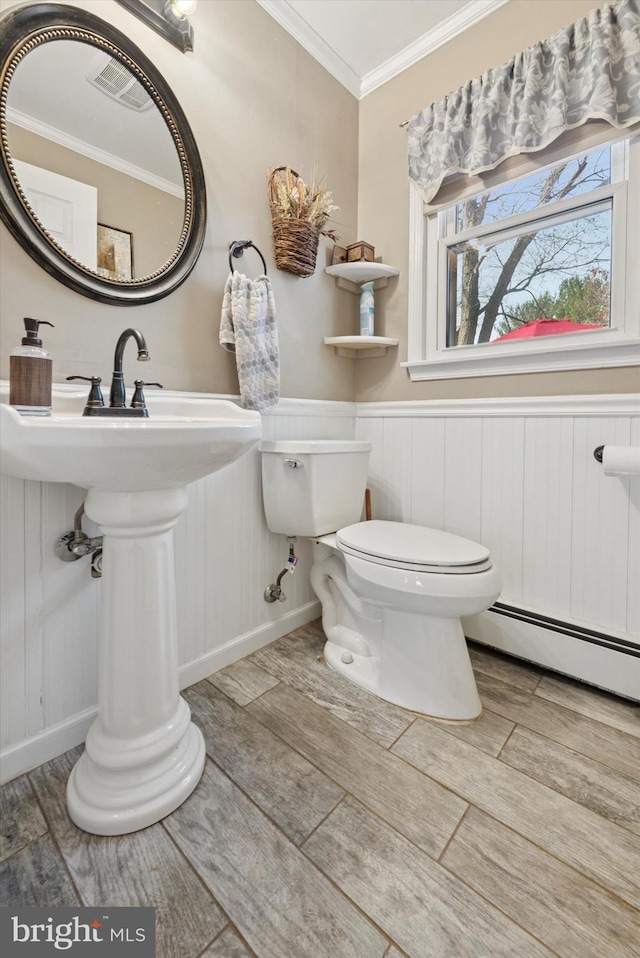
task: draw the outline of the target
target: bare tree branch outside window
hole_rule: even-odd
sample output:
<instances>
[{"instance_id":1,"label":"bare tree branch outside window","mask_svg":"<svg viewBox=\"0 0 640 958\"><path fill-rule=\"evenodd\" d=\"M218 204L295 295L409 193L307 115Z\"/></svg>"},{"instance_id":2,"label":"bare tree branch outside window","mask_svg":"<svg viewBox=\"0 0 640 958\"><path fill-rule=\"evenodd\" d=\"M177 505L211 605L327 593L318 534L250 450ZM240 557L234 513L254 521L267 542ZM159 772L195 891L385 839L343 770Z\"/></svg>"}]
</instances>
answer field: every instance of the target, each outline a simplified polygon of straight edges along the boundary
<instances>
[{"instance_id":1,"label":"bare tree branch outside window","mask_svg":"<svg viewBox=\"0 0 640 958\"><path fill-rule=\"evenodd\" d=\"M509 184L458 204L456 208L456 232L461 233L486 225L490 239L485 246L481 236L451 247L450 258L449 346L489 342L538 319L565 319L590 326L609 326L611 250L611 207L592 212L580 197L610 182L610 152L609 148L593 152L516 183ZM553 215L553 205L568 197L577 197L576 216L548 220L538 228L527 227L526 218L520 234L507 239L500 239L501 220L547 207Z\"/></svg>"}]
</instances>

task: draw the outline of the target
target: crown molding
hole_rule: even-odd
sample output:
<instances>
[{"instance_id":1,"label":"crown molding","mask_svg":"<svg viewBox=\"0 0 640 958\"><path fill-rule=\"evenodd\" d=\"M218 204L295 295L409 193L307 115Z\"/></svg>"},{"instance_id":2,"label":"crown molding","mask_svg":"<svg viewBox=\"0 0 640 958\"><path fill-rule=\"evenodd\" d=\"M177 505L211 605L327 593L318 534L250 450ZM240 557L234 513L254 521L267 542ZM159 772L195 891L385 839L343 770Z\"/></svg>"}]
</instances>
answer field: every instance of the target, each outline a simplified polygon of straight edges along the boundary
<instances>
[{"instance_id":1,"label":"crown molding","mask_svg":"<svg viewBox=\"0 0 640 958\"><path fill-rule=\"evenodd\" d=\"M274 19L336 79L359 100L400 73L509 1L507 0L472 0L462 9L425 34L361 79L309 25L291 8L286 0L257 0L260 6Z\"/></svg>"},{"instance_id":2,"label":"crown molding","mask_svg":"<svg viewBox=\"0 0 640 958\"><path fill-rule=\"evenodd\" d=\"M405 48L362 78L360 98L364 97L449 41L505 4L509 0L472 0L465 7L442 22L435 28L424 34Z\"/></svg>"},{"instance_id":3,"label":"crown molding","mask_svg":"<svg viewBox=\"0 0 640 958\"><path fill-rule=\"evenodd\" d=\"M287 3L280 0L257 0L258 4L275 20L337 80L354 96L359 99L361 95L361 82L359 77L336 53Z\"/></svg>"},{"instance_id":4,"label":"crown molding","mask_svg":"<svg viewBox=\"0 0 640 958\"><path fill-rule=\"evenodd\" d=\"M72 136L59 129L29 115L11 108L7 108L7 120L12 123L81 155L174 196L184 200L184 188L155 175L108 152L100 149L83 140Z\"/></svg>"}]
</instances>

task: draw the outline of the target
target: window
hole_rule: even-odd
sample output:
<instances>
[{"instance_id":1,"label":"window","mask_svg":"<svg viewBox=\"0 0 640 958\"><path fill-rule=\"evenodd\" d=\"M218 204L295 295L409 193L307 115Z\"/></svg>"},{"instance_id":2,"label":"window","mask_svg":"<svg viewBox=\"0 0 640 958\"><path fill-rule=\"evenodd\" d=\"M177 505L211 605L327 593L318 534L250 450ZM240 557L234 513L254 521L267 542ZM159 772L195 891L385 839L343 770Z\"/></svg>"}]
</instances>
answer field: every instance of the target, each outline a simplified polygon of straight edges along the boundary
<instances>
[{"instance_id":1,"label":"window","mask_svg":"<svg viewBox=\"0 0 640 958\"><path fill-rule=\"evenodd\" d=\"M410 294L410 330L408 367L413 380L625 365L640 361L640 248L638 222L640 211L640 136L576 151L576 130L572 150L566 145L509 160L481 178L460 177L441 191L438 204L426 207L412 187Z\"/></svg>"}]
</instances>

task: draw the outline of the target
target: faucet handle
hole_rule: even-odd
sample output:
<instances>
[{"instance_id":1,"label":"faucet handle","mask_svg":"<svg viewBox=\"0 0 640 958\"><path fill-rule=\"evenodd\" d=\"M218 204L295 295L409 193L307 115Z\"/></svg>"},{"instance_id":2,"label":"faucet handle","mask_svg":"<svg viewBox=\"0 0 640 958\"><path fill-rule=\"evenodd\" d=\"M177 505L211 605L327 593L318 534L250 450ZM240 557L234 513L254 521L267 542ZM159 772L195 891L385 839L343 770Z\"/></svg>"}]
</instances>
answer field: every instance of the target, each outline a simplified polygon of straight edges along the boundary
<instances>
[{"instance_id":1,"label":"faucet handle","mask_svg":"<svg viewBox=\"0 0 640 958\"><path fill-rule=\"evenodd\" d=\"M85 376L75 375L66 377L67 381L80 380L90 382L91 386L85 408L97 408L104 407L104 401L100 385L101 381L101 377L97 376L87 377Z\"/></svg>"},{"instance_id":2,"label":"faucet handle","mask_svg":"<svg viewBox=\"0 0 640 958\"><path fill-rule=\"evenodd\" d=\"M162 384L155 382L146 382L142 380L135 380L134 383L135 388L131 404L131 408L145 408L145 400L143 390L143 386L155 386L159 388L163 388Z\"/></svg>"}]
</instances>

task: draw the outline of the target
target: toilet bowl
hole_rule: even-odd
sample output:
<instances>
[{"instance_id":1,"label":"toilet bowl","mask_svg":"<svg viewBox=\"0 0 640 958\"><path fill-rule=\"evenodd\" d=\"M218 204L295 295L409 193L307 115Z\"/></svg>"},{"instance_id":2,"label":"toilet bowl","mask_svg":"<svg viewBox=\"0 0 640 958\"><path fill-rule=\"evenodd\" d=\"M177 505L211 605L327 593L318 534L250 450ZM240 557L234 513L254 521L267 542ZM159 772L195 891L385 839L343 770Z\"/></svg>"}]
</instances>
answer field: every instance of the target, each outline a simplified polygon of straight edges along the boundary
<instances>
[{"instance_id":1,"label":"toilet bowl","mask_svg":"<svg viewBox=\"0 0 640 958\"><path fill-rule=\"evenodd\" d=\"M327 639L324 652L328 664L351 681L398 706L433 717L462 721L476 719L482 711L460 619L487 609L500 595L500 578L486 547L459 536L426 527L383 520L359 521L364 496L370 448L369 443L344 441L264 441L261 445L265 517L271 531L291 536L300 535L312 538L315 550L310 582L321 603L323 628Z\"/></svg>"}]
</instances>

